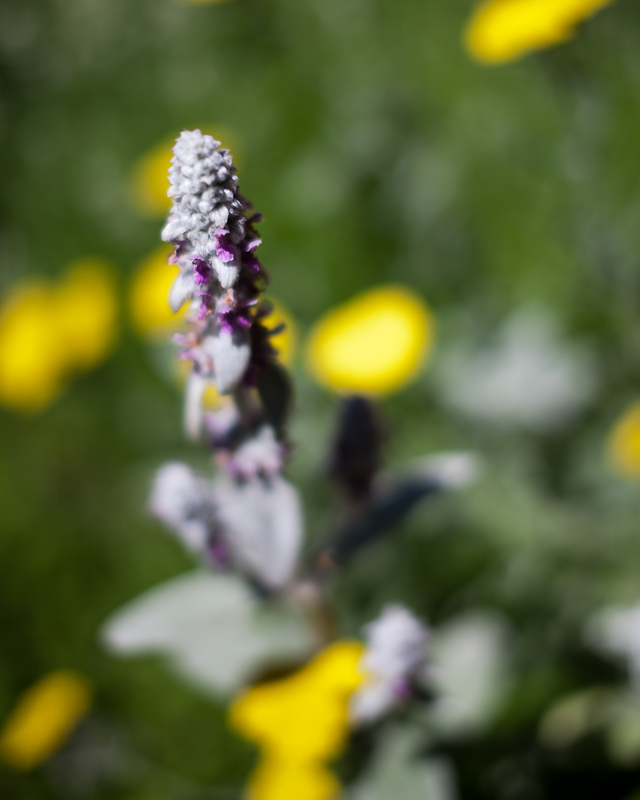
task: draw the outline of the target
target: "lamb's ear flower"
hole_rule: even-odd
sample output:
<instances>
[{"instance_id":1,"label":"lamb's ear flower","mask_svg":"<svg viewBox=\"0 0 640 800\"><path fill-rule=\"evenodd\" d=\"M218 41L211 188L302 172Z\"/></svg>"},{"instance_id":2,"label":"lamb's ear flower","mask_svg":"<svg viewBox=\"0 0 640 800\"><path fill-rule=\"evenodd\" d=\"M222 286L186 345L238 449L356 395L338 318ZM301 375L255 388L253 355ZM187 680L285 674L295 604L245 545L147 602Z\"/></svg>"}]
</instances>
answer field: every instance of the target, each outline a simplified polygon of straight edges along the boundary
<instances>
[{"instance_id":1,"label":"lamb's ear flower","mask_svg":"<svg viewBox=\"0 0 640 800\"><path fill-rule=\"evenodd\" d=\"M278 475L237 480L223 475L216 482L216 500L222 533L239 569L267 588L273 590L280 589L290 581L296 568L302 540L303 528L302 510L298 495L293 486Z\"/></svg>"},{"instance_id":2,"label":"lamb's ear flower","mask_svg":"<svg viewBox=\"0 0 640 800\"><path fill-rule=\"evenodd\" d=\"M342 306L328 312L314 327L308 344L307 361L310 370L320 383L340 393L386 394L398 390L415 377L427 358L433 344L434 324L430 311L420 299L407 289L397 286L383 286L363 293Z\"/></svg>"},{"instance_id":3,"label":"lamb's ear flower","mask_svg":"<svg viewBox=\"0 0 640 800\"><path fill-rule=\"evenodd\" d=\"M63 745L81 717L88 711L91 701L91 691L88 681L82 676L72 671L62 670L48 675L28 690L19 700L0 733L0 756L9 765L20 770L30 770L48 759Z\"/></svg>"},{"instance_id":4,"label":"lamb's ear flower","mask_svg":"<svg viewBox=\"0 0 640 800\"><path fill-rule=\"evenodd\" d=\"M613 470L622 477L640 479L640 402L636 402L627 409L616 422L608 438L608 460Z\"/></svg>"},{"instance_id":5,"label":"lamb's ear flower","mask_svg":"<svg viewBox=\"0 0 640 800\"><path fill-rule=\"evenodd\" d=\"M117 308L114 279L110 268L102 262L88 259L71 266L58 286L39 280L28 281L9 290L0 307L0 401L7 406L26 412L41 411L59 395L70 374L95 368L109 353L115 340Z\"/></svg>"},{"instance_id":6,"label":"lamb's ear flower","mask_svg":"<svg viewBox=\"0 0 640 800\"><path fill-rule=\"evenodd\" d=\"M413 685L425 670L429 632L426 626L406 608L397 604L386 607L378 619L366 627L367 646L360 664L365 679L351 699L350 712L355 723L372 723L411 698Z\"/></svg>"},{"instance_id":7,"label":"lamb's ear flower","mask_svg":"<svg viewBox=\"0 0 640 800\"><path fill-rule=\"evenodd\" d=\"M172 247L163 245L146 258L138 265L130 283L129 296L129 309L132 322L136 331L145 336L165 336L169 330L176 329L176 314L184 304L186 297L180 302L176 300L173 304L174 308L170 307L169 295L181 270L175 265L168 262ZM186 311L186 306L182 311L181 317Z\"/></svg>"},{"instance_id":8,"label":"lamb's ear flower","mask_svg":"<svg viewBox=\"0 0 640 800\"><path fill-rule=\"evenodd\" d=\"M578 24L614 1L612 0L485 0L476 10L465 33L465 43L470 54L480 61L497 63L512 61L530 52L562 43L572 37Z\"/></svg>"},{"instance_id":9,"label":"lamb's ear flower","mask_svg":"<svg viewBox=\"0 0 640 800\"><path fill-rule=\"evenodd\" d=\"M299 800L331 800L340 794L340 784L324 764L340 754L346 743L349 731L348 716L348 699L363 679L358 666L364 649L358 642L340 641L327 648L306 666L289 677L253 687L238 698L230 709L230 724L243 735L261 748L262 758L250 781L249 796L254 800L283 800L290 797Z\"/></svg>"},{"instance_id":10,"label":"lamb's ear flower","mask_svg":"<svg viewBox=\"0 0 640 800\"><path fill-rule=\"evenodd\" d=\"M129 194L132 206L142 215L148 217L161 217L167 214L171 207L171 202L167 194L169 183L167 175L170 165L175 137L170 137L159 142L142 155L134 165L129 182ZM227 130L221 132L217 130L215 135L222 138L226 141L231 138ZM224 0L181 0L192 3L221 2Z\"/></svg>"}]
</instances>

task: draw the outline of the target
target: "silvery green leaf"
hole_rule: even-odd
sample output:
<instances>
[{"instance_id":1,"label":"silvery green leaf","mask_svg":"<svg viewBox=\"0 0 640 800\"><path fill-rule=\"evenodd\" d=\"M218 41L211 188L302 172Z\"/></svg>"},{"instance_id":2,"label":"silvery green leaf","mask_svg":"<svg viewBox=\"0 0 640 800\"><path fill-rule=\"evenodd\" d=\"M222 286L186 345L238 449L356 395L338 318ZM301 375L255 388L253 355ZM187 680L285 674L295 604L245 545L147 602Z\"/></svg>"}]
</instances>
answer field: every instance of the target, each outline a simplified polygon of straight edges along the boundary
<instances>
[{"instance_id":1,"label":"silvery green leaf","mask_svg":"<svg viewBox=\"0 0 640 800\"><path fill-rule=\"evenodd\" d=\"M456 800L455 780L452 765L448 760L440 757L420 757L419 752L424 738L422 733L414 727L397 725L385 732L378 744L378 749L372 758L370 767L355 785L351 787L345 800Z\"/></svg>"},{"instance_id":2,"label":"silvery green leaf","mask_svg":"<svg viewBox=\"0 0 640 800\"><path fill-rule=\"evenodd\" d=\"M293 486L277 474L268 478L256 477L240 482L223 474L215 483L217 507L224 537L235 559L237 566L268 589L279 589L290 581L297 565L303 532L302 510L297 492Z\"/></svg>"},{"instance_id":3,"label":"silvery green leaf","mask_svg":"<svg viewBox=\"0 0 640 800\"><path fill-rule=\"evenodd\" d=\"M474 732L486 726L496 713L508 687L509 679L507 661L507 633L505 625L501 618L491 613L475 612L463 615L440 627L433 635L432 646L433 680L438 698L433 707L431 716L437 731L446 735L458 736Z\"/></svg>"},{"instance_id":4,"label":"silvery green leaf","mask_svg":"<svg viewBox=\"0 0 640 800\"><path fill-rule=\"evenodd\" d=\"M205 351L213 359L216 387L221 395L230 394L240 382L249 364L251 350L246 332L232 332L220 330L215 335L205 337L202 346Z\"/></svg>"},{"instance_id":5,"label":"silvery green leaf","mask_svg":"<svg viewBox=\"0 0 640 800\"><path fill-rule=\"evenodd\" d=\"M244 582L235 576L213 574L198 570L170 580L146 592L117 611L108 619L101 631L102 640L111 651L123 656L157 654L166 657L171 666L188 682L210 694L227 696L236 691L259 669L270 663L305 657L313 645L313 637L305 621L289 610L266 608L260 605Z\"/></svg>"},{"instance_id":6,"label":"silvery green leaf","mask_svg":"<svg viewBox=\"0 0 640 800\"><path fill-rule=\"evenodd\" d=\"M618 606L612 606L604 608L594 615L587 625L586 630L586 638L589 644L602 651L624 658L627 664L632 681L636 688L640 688L640 603L626 607Z\"/></svg>"},{"instance_id":7,"label":"silvery green leaf","mask_svg":"<svg viewBox=\"0 0 640 800\"><path fill-rule=\"evenodd\" d=\"M477 479L480 466L479 459L474 453L462 451L453 451L434 454L413 460L407 464L407 472L413 475L421 475L427 480L431 480L441 488L451 490L465 487Z\"/></svg>"},{"instance_id":8,"label":"silvery green leaf","mask_svg":"<svg viewBox=\"0 0 640 800\"><path fill-rule=\"evenodd\" d=\"M502 426L517 425L537 431L553 430L565 424L591 400L597 389L597 376L594 355L585 343L566 340L556 319L545 308L527 307L518 310L505 322L494 343L477 351L472 345L462 344L441 359L442 367L434 373L445 402L467 416L484 422Z\"/></svg>"}]
</instances>

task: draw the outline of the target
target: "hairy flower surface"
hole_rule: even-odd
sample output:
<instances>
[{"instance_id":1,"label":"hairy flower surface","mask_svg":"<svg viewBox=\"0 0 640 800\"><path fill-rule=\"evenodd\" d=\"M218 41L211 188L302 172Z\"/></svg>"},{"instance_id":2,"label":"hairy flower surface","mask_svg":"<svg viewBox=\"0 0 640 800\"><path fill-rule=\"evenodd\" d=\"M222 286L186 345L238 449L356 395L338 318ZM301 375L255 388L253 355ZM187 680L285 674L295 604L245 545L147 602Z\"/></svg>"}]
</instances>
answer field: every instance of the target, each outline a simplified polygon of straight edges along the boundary
<instances>
[{"instance_id":1,"label":"hairy flower surface","mask_svg":"<svg viewBox=\"0 0 640 800\"><path fill-rule=\"evenodd\" d=\"M90 370L99 364L110 352L115 341L117 306L114 281L111 268L99 261L89 259L77 263L68 269L60 283L52 285L40 280L32 280L16 286L4 297L0 311L0 403L22 411L33 412L42 410L58 396L72 373Z\"/></svg>"},{"instance_id":2,"label":"hairy flower surface","mask_svg":"<svg viewBox=\"0 0 640 800\"><path fill-rule=\"evenodd\" d=\"M430 634L425 625L406 608L397 604L386 607L379 618L366 627L367 646L360 664L362 670L366 677L363 683L351 700L351 716L356 723L373 722L411 697L412 683L426 666L426 648Z\"/></svg>"},{"instance_id":3,"label":"hairy flower surface","mask_svg":"<svg viewBox=\"0 0 640 800\"><path fill-rule=\"evenodd\" d=\"M238 698L230 709L230 724L243 735L261 748L261 760L250 781L249 796L254 800L332 800L340 795L340 784L325 764L340 754L346 743L349 729L348 718L348 699L363 679L358 665L364 648L357 642L339 641L326 649L305 667L287 678L253 687Z\"/></svg>"},{"instance_id":4,"label":"hairy flower surface","mask_svg":"<svg viewBox=\"0 0 640 800\"><path fill-rule=\"evenodd\" d=\"M578 24L614 1L612 0L489 0L480 5L474 14L465 34L466 46L471 55L481 61L500 63L514 60L529 52L562 43L572 37Z\"/></svg>"},{"instance_id":5,"label":"hairy flower surface","mask_svg":"<svg viewBox=\"0 0 640 800\"><path fill-rule=\"evenodd\" d=\"M342 306L328 312L314 327L308 344L307 361L309 369L320 383L340 393L359 393L384 394L396 391L415 377L428 355L433 343L434 324L428 308L418 297L404 287L384 286L363 293Z\"/></svg>"},{"instance_id":6,"label":"hairy flower surface","mask_svg":"<svg viewBox=\"0 0 640 800\"><path fill-rule=\"evenodd\" d=\"M48 675L28 690L19 700L0 733L0 755L6 763L19 770L29 770L46 760L62 746L81 717L88 711L91 701L91 689L86 679L77 673L61 670Z\"/></svg>"}]
</instances>

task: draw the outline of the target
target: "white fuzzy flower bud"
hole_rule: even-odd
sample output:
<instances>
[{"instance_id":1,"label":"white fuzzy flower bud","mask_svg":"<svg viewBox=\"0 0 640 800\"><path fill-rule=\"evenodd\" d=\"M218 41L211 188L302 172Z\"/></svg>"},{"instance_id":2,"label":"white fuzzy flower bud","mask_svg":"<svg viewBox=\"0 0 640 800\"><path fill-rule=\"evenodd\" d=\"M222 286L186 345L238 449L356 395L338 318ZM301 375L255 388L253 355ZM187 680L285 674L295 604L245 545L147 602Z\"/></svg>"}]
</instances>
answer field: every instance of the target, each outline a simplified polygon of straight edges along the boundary
<instances>
[{"instance_id":1,"label":"white fuzzy flower bud","mask_svg":"<svg viewBox=\"0 0 640 800\"><path fill-rule=\"evenodd\" d=\"M170 462L161 467L156 474L149 504L152 514L175 532L186 547L197 554L203 554L206 550L211 532L215 527L215 511L214 494L211 484L196 475L187 465L177 462Z\"/></svg>"},{"instance_id":2,"label":"white fuzzy flower bud","mask_svg":"<svg viewBox=\"0 0 640 800\"><path fill-rule=\"evenodd\" d=\"M240 270L240 254L237 247L246 233L244 211L246 202L240 193L230 155L213 137L195 130L182 132L176 142L169 177L171 186L167 194L173 198L173 206L167 223L162 233L163 240L182 243L184 249L178 259L183 270L180 287L174 290L176 304L178 296L183 296L189 282L189 293L192 297L198 288L189 264L195 259L201 259L211 267L224 290L234 285ZM225 241L221 245L221 235Z\"/></svg>"},{"instance_id":3,"label":"white fuzzy flower bud","mask_svg":"<svg viewBox=\"0 0 640 800\"><path fill-rule=\"evenodd\" d=\"M407 700L411 692L411 681L424 669L426 662L426 648L429 638L429 632L426 626L404 606L395 604L386 607L378 619L366 627L367 648L359 665L367 678L351 699L351 718L357 724L373 722Z\"/></svg>"}]
</instances>

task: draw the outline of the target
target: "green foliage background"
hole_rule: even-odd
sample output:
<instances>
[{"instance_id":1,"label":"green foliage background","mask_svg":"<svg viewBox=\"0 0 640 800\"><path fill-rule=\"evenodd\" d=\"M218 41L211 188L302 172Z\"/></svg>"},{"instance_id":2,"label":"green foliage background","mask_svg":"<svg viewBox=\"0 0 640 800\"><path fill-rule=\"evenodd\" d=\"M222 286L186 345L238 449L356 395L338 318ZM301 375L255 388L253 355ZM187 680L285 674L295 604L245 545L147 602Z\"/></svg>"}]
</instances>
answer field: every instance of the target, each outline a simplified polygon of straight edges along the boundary
<instances>
[{"instance_id":1,"label":"green foliage background","mask_svg":"<svg viewBox=\"0 0 640 800\"><path fill-rule=\"evenodd\" d=\"M439 449L476 448L485 458L484 476L473 491L425 505L396 535L373 546L336 584L345 633L353 634L388 600L404 601L436 625L464 609L499 609L512 624L515 681L501 715L484 735L451 745L463 799L527 800L540 797L626 798L640 783L640 766L611 764L597 739L559 757L542 749L535 736L540 716L555 699L572 690L622 680L622 670L586 651L581 635L583 620L603 603L638 599L640 491L610 474L604 460L604 439L617 416L638 394L640 275L640 6L621 0L583 26L575 41L508 66L487 69L470 61L460 43L471 0L234 0L216 5L188 5L172 0L6 0L0 8L1 92L1 286L34 275L57 276L71 260L89 255L104 256L118 267L123 303L133 266L157 245L160 221L139 218L128 201L128 177L138 157L182 128L213 125L234 136L243 191L264 214L262 258L273 279L273 294L290 309L304 332L325 309L378 282L403 282L426 297L439 321L439 347L461 331L481 342L518 306L536 301L553 309L570 334L593 342L602 389L587 410L558 433L541 436L471 424L442 407L428 371L410 388L381 405L393 433L386 453L390 464ZM253 761L253 751L225 729L224 710L185 688L154 659L121 662L102 651L95 632L112 609L191 564L176 545L144 512L150 474L163 460L178 456L203 465L206 458L185 442L180 426L180 396L155 368L149 346L133 333L123 310L120 345L102 369L76 380L61 399L36 418L0 410L0 720L22 690L51 669L70 666L89 676L96 688L95 709L67 750L47 767L25 776L0 767L0 797L23 800L76 797L140 800L234 797ZM313 386L300 363L291 478L303 489L312 536L327 522L331 490L321 475L336 401Z\"/></svg>"}]
</instances>

